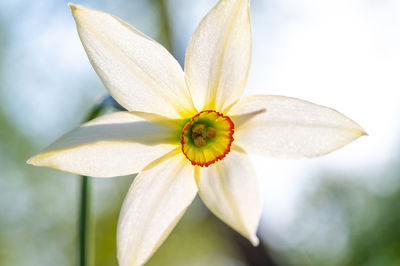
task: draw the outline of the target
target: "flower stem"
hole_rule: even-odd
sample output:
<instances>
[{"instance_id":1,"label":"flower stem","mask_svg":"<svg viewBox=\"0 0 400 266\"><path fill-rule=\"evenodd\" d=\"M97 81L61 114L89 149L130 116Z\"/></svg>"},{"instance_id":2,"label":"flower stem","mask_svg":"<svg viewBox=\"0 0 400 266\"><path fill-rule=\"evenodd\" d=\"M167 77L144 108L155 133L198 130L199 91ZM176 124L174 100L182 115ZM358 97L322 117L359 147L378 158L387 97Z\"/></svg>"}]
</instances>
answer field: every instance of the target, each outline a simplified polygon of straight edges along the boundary
<instances>
[{"instance_id":1,"label":"flower stem","mask_svg":"<svg viewBox=\"0 0 400 266\"><path fill-rule=\"evenodd\" d=\"M90 229L90 177L85 176L81 176L80 204L79 217L79 255L78 266L89 266L94 264L91 259L91 254L93 254L91 249L90 240L92 235ZM109 106L113 106L114 101L111 96L107 96L99 103L94 106L90 111L87 116L84 120L84 122L91 120L97 117L105 107Z\"/></svg>"},{"instance_id":2,"label":"flower stem","mask_svg":"<svg viewBox=\"0 0 400 266\"><path fill-rule=\"evenodd\" d=\"M89 262L88 250L89 248L89 230L90 208L89 195L90 191L90 187L89 178L86 176L81 176L81 192L80 205L79 228L79 266L85 266L90 265Z\"/></svg>"}]
</instances>

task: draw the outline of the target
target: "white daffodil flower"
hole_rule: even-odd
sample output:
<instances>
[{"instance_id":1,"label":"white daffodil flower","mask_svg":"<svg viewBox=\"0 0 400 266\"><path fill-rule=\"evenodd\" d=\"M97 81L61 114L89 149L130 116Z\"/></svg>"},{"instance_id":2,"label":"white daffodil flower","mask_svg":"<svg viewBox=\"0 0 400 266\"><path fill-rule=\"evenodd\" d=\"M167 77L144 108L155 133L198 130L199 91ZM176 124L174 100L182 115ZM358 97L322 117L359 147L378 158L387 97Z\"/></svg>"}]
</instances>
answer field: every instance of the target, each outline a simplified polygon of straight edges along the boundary
<instances>
[{"instance_id":1,"label":"white daffodil flower","mask_svg":"<svg viewBox=\"0 0 400 266\"><path fill-rule=\"evenodd\" d=\"M356 123L334 110L294 98L260 95L241 98L247 82L251 56L251 30L249 12L249 0L220 0L201 22L191 39L187 48L184 73L179 64L164 47L118 18L103 12L76 5L70 4L80 38L91 63L104 85L115 99L129 111L108 114L86 123L62 137L43 151L29 160L30 164L55 168L63 171L96 177L109 177L139 173L128 192L120 214L117 237L119 263L123 266L144 264L166 238L180 219L198 192L202 200L214 214L238 232L250 240L253 245L259 244L256 234L261 210L261 198L258 181L247 153L276 157L299 158L319 156L333 151L365 134L364 130Z\"/></svg>"}]
</instances>

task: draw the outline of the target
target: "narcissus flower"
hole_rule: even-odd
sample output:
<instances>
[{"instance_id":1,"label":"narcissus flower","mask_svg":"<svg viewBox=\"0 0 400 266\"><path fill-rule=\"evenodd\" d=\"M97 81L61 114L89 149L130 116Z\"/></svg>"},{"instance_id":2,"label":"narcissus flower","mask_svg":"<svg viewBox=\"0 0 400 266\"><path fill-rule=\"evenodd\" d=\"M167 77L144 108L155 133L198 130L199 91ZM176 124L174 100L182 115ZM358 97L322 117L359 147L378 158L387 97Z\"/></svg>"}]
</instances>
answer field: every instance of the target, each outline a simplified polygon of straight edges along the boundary
<instances>
[{"instance_id":1,"label":"narcissus flower","mask_svg":"<svg viewBox=\"0 0 400 266\"><path fill-rule=\"evenodd\" d=\"M128 192L121 211L117 236L119 265L143 265L162 243L180 219L198 192L202 200L214 214L238 232L250 240L254 246L259 242L256 233L261 211L261 199L258 182L247 153L277 157L298 158L319 156L335 150L365 134L361 127L345 116L331 109L294 98L260 95L241 98L247 82L251 56L251 30L249 12L249 0L220 0L201 22L190 41L187 49L184 73L178 62L159 44L118 18L103 12L70 4L81 41L93 67L112 96L129 111L112 113L87 122L59 139L43 151L29 160L30 164L55 168L63 171L96 177L109 177L139 173Z\"/></svg>"}]
</instances>

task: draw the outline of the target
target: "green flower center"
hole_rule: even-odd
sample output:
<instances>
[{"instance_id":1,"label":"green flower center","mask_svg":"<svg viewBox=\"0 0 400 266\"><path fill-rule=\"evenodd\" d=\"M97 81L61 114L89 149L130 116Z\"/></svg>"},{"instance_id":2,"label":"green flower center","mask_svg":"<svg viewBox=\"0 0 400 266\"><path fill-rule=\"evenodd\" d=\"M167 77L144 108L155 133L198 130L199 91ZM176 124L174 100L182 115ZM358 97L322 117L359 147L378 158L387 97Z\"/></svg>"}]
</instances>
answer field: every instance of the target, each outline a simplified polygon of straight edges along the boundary
<instances>
[{"instance_id":1,"label":"green flower center","mask_svg":"<svg viewBox=\"0 0 400 266\"><path fill-rule=\"evenodd\" d=\"M216 136L216 132L215 128L211 127L207 127L206 125L201 123L198 123L192 126L191 133L192 139L195 145L201 147L205 146L207 144L207 140L210 139L214 139Z\"/></svg>"}]
</instances>

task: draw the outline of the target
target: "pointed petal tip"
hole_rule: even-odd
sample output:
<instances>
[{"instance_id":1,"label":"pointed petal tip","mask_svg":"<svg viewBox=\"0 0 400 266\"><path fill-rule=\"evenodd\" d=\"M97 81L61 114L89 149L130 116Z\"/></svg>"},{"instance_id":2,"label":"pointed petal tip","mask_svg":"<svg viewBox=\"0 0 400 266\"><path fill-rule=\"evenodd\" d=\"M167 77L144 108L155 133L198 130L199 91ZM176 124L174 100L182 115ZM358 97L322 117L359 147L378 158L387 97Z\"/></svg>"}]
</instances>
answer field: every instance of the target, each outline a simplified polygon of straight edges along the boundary
<instances>
[{"instance_id":1,"label":"pointed petal tip","mask_svg":"<svg viewBox=\"0 0 400 266\"><path fill-rule=\"evenodd\" d=\"M73 15L75 16L79 10L82 10L83 6L77 4L69 3L68 2L68 6L69 6L71 10Z\"/></svg>"},{"instance_id":2,"label":"pointed petal tip","mask_svg":"<svg viewBox=\"0 0 400 266\"><path fill-rule=\"evenodd\" d=\"M78 6L70 2L69 1L68 5L70 8L73 13L78 7Z\"/></svg>"},{"instance_id":3,"label":"pointed petal tip","mask_svg":"<svg viewBox=\"0 0 400 266\"><path fill-rule=\"evenodd\" d=\"M358 135L357 136L357 138L364 136L369 136L369 135L362 127L358 125L358 129L356 129L354 134Z\"/></svg>"},{"instance_id":4,"label":"pointed petal tip","mask_svg":"<svg viewBox=\"0 0 400 266\"><path fill-rule=\"evenodd\" d=\"M35 155L33 156L26 161L26 163L31 165L38 166L38 163L36 159L37 156Z\"/></svg>"},{"instance_id":5,"label":"pointed petal tip","mask_svg":"<svg viewBox=\"0 0 400 266\"><path fill-rule=\"evenodd\" d=\"M254 247L258 246L260 243L259 239L254 233L252 236L251 234L248 238L251 243Z\"/></svg>"},{"instance_id":6,"label":"pointed petal tip","mask_svg":"<svg viewBox=\"0 0 400 266\"><path fill-rule=\"evenodd\" d=\"M359 137L364 136L369 136L369 135L363 127L359 124L352 120L351 121L355 124L356 128L355 126L357 132L359 136Z\"/></svg>"},{"instance_id":7,"label":"pointed petal tip","mask_svg":"<svg viewBox=\"0 0 400 266\"><path fill-rule=\"evenodd\" d=\"M369 135L365 130L361 130L360 135L361 136L369 136Z\"/></svg>"},{"instance_id":8,"label":"pointed petal tip","mask_svg":"<svg viewBox=\"0 0 400 266\"><path fill-rule=\"evenodd\" d=\"M24 163L26 163L32 165L37 166L37 163L35 161L35 156L34 156L30 158Z\"/></svg>"}]
</instances>

